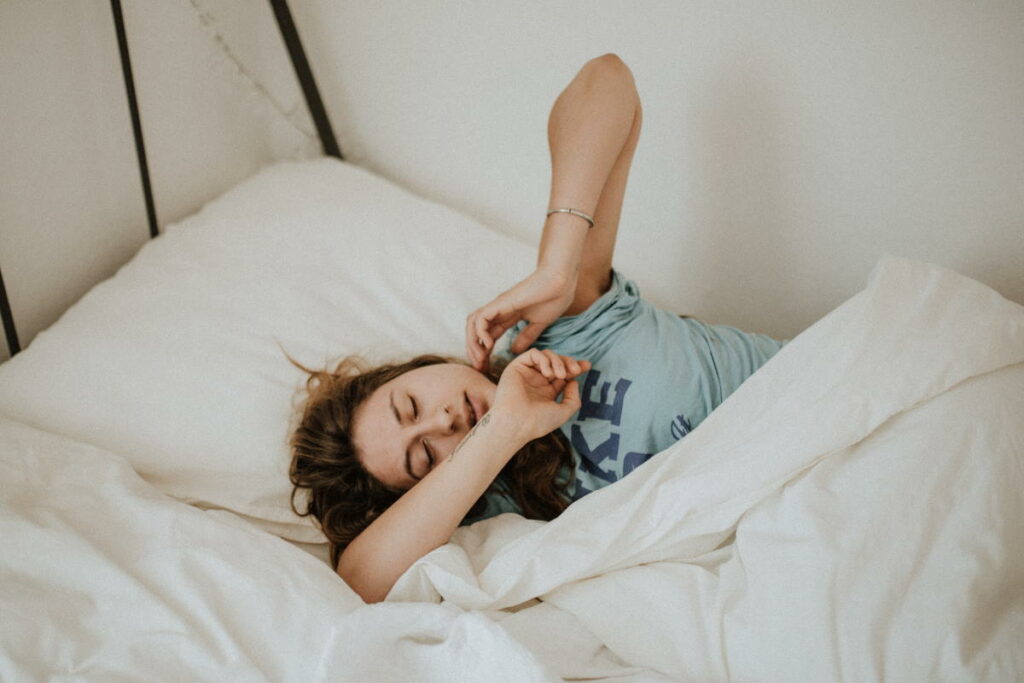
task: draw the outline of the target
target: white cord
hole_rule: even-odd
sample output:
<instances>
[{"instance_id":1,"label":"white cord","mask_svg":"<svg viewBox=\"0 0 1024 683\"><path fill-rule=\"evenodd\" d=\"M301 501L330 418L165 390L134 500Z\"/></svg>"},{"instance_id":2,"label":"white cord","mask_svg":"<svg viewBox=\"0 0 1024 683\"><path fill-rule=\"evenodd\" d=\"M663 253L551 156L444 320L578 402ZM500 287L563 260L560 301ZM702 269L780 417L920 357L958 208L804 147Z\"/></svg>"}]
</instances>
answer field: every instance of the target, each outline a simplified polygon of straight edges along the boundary
<instances>
[{"instance_id":1,"label":"white cord","mask_svg":"<svg viewBox=\"0 0 1024 683\"><path fill-rule=\"evenodd\" d=\"M250 97L270 104L274 112L305 138L306 143L301 143L294 148L291 155L294 158L320 155L320 142L316 133L306 127L308 120L301 97L288 109L281 105L257 79L250 74L241 61L233 52L220 32L216 29L214 16L197 0L189 0L198 17L201 26L217 45L224 57L233 65L232 72L238 75L249 89Z\"/></svg>"}]
</instances>

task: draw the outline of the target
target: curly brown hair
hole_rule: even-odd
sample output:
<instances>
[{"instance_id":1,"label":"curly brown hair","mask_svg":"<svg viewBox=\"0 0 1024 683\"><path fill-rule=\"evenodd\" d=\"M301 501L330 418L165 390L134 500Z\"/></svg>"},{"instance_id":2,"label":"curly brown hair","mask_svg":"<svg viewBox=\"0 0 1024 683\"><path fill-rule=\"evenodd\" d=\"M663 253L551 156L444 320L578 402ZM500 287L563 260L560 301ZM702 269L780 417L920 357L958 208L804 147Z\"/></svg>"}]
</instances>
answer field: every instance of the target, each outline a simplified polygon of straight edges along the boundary
<instances>
[{"instance_id":1,"label":"curly brown hair","mask_svg":"<svg viewBox=\"0 0 1024 683\"><path fill-rule=\"evenodd\" d=\"M351 438L352 422L357 409L379 386L411 370L440 363L469 364L461 359L437 354L423 354L404 362L371 366L358 355L342 358L333 371L308 369L289 357L290 361L309 375L305 387L307 396L298 425L290 439L292 454L288 477L294 486L291 497L291 508L300 516L313 515L330 544L331 565L336 567L341 553L353 539L399 498L404 491L386 485L370 474L358 457ZM569 443L558 429L542 437L531 441L518 451L502 469L499 475L508 486L508 492L527 518L549 520L558 516L569 504L568 488L572 479L557 476L564 468L573 473L574 460ZM509 361L496 356L484 374L496 384ZM484 494L478 499L463 518L468 519L482 514L486 506L485 493L502 490L493 482ZM305 488L310 492L304 511L296 507L296 495Z\"/></svg>"}]
</instances>

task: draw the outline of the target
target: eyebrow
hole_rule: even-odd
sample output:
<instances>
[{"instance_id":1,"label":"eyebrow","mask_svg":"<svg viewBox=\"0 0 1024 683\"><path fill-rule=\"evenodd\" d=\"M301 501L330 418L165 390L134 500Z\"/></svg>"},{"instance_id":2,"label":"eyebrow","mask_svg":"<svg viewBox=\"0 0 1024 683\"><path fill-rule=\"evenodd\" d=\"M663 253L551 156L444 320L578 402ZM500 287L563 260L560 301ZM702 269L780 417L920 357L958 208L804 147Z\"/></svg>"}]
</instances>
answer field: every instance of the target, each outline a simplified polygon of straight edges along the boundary
<instances>
[{"instance_id":1,"label":"eyebrow","mask_svg":"<svg viewBox=\"0 0 1024 683\"><path fill-rule=\"evenodd\" d=\"M411 452L406 448L405 455L405 469L409 476L417 482L420 478L415 475L411 468ZM394 389L389 394L389 398L390 406L397 422L401 427L401 419L395 404L394 401Z\"/></svg>"}]
</instances>

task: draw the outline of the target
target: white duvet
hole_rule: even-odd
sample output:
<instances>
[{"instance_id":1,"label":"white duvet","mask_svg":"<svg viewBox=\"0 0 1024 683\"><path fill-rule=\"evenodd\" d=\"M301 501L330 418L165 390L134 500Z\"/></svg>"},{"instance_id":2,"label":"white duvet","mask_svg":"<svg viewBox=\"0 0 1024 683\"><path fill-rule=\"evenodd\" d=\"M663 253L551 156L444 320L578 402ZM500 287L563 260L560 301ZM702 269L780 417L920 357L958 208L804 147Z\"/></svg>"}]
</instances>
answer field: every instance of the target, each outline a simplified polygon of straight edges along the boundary
<instances>
[{"instance_id":1,"label":"white duvet","mask_svg":"<svg viewBox=\"0 0 1024 683\"><path fill-rule=\"evenodd\" d=\"M691 433L619 482L589 495L547 525L506 514L457 531L452 541L414 564L380 605L365 606L322 561L223 512L201 511L159 494L116 456L12 421L0 420L0 597L0 680L557 680L561 678L709 681L1012 681L1024 679L1024 311L978 282L936 266L885 256L873 271L866 288L793 340Z\"/></svg>"}]
</instances>

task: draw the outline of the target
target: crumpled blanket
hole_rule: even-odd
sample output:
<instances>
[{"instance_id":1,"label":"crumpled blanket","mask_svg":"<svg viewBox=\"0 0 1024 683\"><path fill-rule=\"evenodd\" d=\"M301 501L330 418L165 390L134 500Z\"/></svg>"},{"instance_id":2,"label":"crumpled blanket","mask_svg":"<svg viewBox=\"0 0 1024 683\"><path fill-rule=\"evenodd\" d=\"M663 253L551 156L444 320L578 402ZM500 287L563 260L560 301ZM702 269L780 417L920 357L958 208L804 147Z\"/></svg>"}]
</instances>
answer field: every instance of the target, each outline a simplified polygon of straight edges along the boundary
<instances>
[{"instance_id":1,"label":"crumpled blanket","mask_svg":"<svg viewBox=\"0 0 1024 683\"><path fill-rule=\"evenodd\" d=\"M872 271L867 287L786 345L690 434L618 482L582 498L549 524L505 514L456 531L452 539L406 571L384 603L366 605L323 561L225 511L198 509L160 494L115 453L0 418L0 676L1 680L542 681L573 679L629 681L1024 681L1024 363L1024 309L973 280L939 267L886 255Z\"/></svg>"},{"instance_id":2,"label":"crumpled blanket","mask_svg":"<svg viewBox=\"0 0 1024 683\"><path fill-rule=\"evenodd\" d=\"M452 540L413 565L390 592L388 601L443 601L466 610L483 610L505 624L505 608L515 607L516 631L546 648L548 665L557 671L574 638L552 626L551 610L564 610L620 660L680 680L1020 680L1024 675L1024 384L1024 309L978 282L941 267L886 254L872 271L867 287L792 340L691 433L617 483L588 495L547 525L507 514L458 530Z\"/></svg>"}]
</instances>

